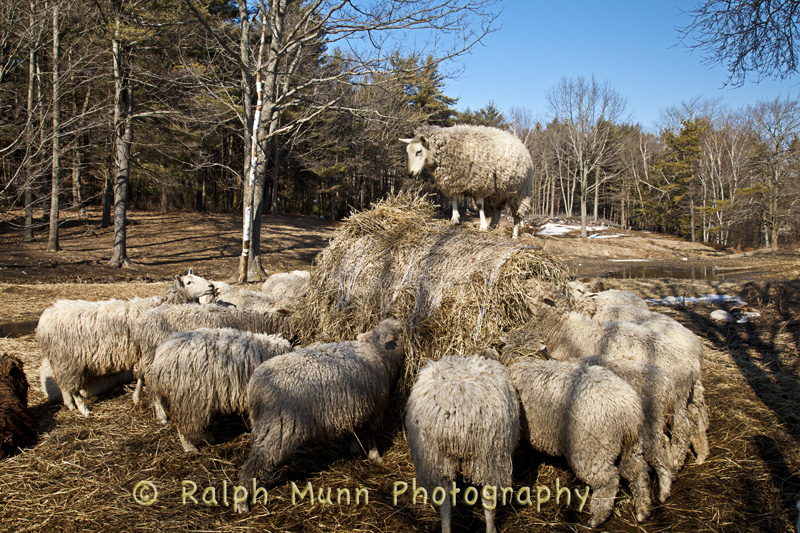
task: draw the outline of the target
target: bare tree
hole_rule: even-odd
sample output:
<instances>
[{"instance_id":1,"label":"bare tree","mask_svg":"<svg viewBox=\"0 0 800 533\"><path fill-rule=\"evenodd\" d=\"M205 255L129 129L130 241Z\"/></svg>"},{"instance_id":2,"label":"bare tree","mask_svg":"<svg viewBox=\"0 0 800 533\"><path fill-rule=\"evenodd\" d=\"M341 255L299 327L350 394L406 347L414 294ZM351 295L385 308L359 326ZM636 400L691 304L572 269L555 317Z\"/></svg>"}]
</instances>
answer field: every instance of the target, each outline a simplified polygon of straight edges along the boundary
<instances>
[{"instance_id":1,"label":"bare tree","mask_svg":"<svg viewBox=\"0 0 800 533\"><path fill-rule=\"evenodd\" d=\"M60 251L58 226L59 212L59 201L61 166L60 140L61 134L61 115L60 110L61 90L60 57L60 4L54 3L52 10L52 45L53 49L52 56L52 122L53 130L52 149L51 198L49 228L48 251Z\"/></svg>"},{"instance_id":2,"label":"bare tree","mask_svg":"<svg viewBox=\"0 0 800 533\"><path fill-rule=\"evenodd\" d=\"M800 134L800 103L796 100L788 98L777 98L771 101L764 101L748 107L748 113L755 133L763 144L766 156L760 159L758 178L759 184L765 192L760 206L765 234L765 244L777 249L779 236L782 230L788 229L790 208L793 200L797 195L797 188L789 185L793 177L790 161L795 148L794 144Z\"/></svg>"},{"instance_id":3,"label":"bare tree","mask_svg":"<svg viewBox=\"0 0 800 533\"><path fill-rule=\"evenodd\" d=\"M722 64L729 72L728 84L742 85L749 74L754 74L758 80L774 77L785 79L797 74L798 64L798 30L800 26L800 0L705 0L688 13L692 18L691 23L680 30L684 41L690 48L704 50L709 64Z\"/></svg>"},{"instance_id":4,"label":"bare tree","mask_svg":"<svg viewBox=\"0 0 800 533\"><path fill-rule=\"evenodd\" d=\"M587 196L590 192L589 178L598 168L609 154L612 131L609 125L619 120L625 111L626 100L614 90L609 83L598 83L593 75L588 81L585 77L564 78L547 93L547 101L557 121L565 126L564 131L563 145L570 159L574 162L576 175L580 185L581 229L581 237L587 237ZM594 187L599 187L599 181L596 177Z\"/></svg>"},{"instance_id":5,"label":"bare tree","mask_svg":"<svg viewBox=\"0 0 800 533\"><path fill-rule=\"evenodd\" d=\"M259 135L259 150L266 161L272 139L303 127L328 110L360 113L375 120L390 120L371 111L352 109L343 104L346 92L339 89L351 86L370 74L392 72L392 76L382 79L397 80L412 73L403 69L391 71L391 60L399 50L408 50L409 43L420 42L419 48L427 49L437 65L466 51L491 30L496 16L491 10L497 0L423 0L416 2L382 0L362 5L340 0L314 0L303 3L293 0L274 0L267 4L261 0L261 8L265 12L269 41L261 70L263 82L263 105ZM241 52L235 52L221 32L215 32L205 15L189 0L185 0L198 18L240 68L246 69ZM332 69L330 63L311 69L301 69L307 58L330 48L347 60L338 63L339 69ZM257 247L252 246L242 252L255 263ZM267 165L258 165L259 180L263 179ZM257 233L260 220L245 223ZM250 240L252 235L243 235L243 243ZM289 119L286 110L296 111Z\"/></svg>"}]
</instances>

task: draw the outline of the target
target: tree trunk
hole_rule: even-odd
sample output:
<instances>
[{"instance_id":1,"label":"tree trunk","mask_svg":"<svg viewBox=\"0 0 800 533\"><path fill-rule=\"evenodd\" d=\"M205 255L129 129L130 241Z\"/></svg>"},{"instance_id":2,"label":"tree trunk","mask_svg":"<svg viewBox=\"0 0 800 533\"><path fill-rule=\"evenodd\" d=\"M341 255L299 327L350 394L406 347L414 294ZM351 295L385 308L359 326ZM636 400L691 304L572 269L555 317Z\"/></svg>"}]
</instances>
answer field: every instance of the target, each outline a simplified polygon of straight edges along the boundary
<instances>
[{"instance_id":1,"label":"tree trunk","mask_svg":"<svg viewBox=\"0 0 800 533\"><path fill-rule=\"evenodd\" d=\"M34 141L33 125L34 121L34 98L36 82L37 62L37 52L38 44L31 38L29 53L28 89L27 98L27 124L25 166L26 166L24 192L25 212L25 218L24 239L26 243L35 241L33 230L33 203L34 199L33 188L36 179L31 148ZM32 0L30 4L31 14L31 27L34 27L35 17L35 4Z\"/></svg>"},{"instance_id":2,"label":"tree trunk","mask_svg":"<svg viewBox=\"0 0 800 533\"><path fill-rule=\"evenodd\" d=\"M114 66L115 88L114 128L116 177L114 187L114 242L112 256L108 265L119 267L130 265L126 247L126 213L129 194L130 160L130 151L132 140L132 131L133 91L132 82L128 76L123 60L120 39L120 19L118 15L112 45Z\"/></svg>"},{"instance_id":3,"label":"tree trunk","mask_svg":"<svg viewBox=\"0 0 800 533\"><path fill-rule=\"evenodd\" d=\"M53 90L52 112L53 137L52 144L52 176L48 247L47 251L60 251L58 230L59 208L59 186L61 166L60 157L60 133L61 129L60 106L60 88L61 84L59 68L60 52L59 11L59 5L53 5L52 24L53 45L52 92Z\"/></svg>"},{"instance_id":4,"label":"tree trunk","mask_svg":"<svg viewBox=\"0 0 800 533\"><path fill-rule=\"evenodd\" d=\"M595 181L594 202L593 215L594 221L599 220L599 202L600 180L600 171L599 166L595 170Z\"/></svg>"},{"instance_id":5,"label":"tree trunk","mask_svg":"<svg viewBox=\"0 0 800 533\"><path fill-rule=\"evenodd\" d=\"M248 261L250 245L252 219L253 197L253 192L255 183L258 149L258 128L261 120L262 100L262 87L260 71L257 74L256 88L257 94L257 101L252 128L250 163L248 177L246 181L244 200L243 231L243 242L237 282L241 285L247 281L248 269Z\"/></svg>"},{"instance_id":6,"label":"tree trunk","mask_svg":"<svg viewBox=\"0 0 800 533\"><path fill-rule=\"evenodd\" d=\"M102 215L101 228L105 228L111 226L111 206L113 199L113 187L111 177L110 161L107 161L104 171L104 179L103 200Z\"/></svg>"}]
</instances>

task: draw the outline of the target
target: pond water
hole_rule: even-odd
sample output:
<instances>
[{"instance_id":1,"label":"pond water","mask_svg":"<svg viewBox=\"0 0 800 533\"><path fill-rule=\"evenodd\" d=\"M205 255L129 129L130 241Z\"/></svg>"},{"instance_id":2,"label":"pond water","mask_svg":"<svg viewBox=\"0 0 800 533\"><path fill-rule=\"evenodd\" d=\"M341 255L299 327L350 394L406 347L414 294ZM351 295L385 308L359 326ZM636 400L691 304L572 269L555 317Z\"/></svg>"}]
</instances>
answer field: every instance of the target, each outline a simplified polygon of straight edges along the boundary
<instances>
[{"instance_id":1,"label":"pond water","mask_svg":"<svg viewBox=\"0 0 800 533\"><path fill-rule=\"evenodd\" d=\"M699 280L717 280L722 281L758 279L767 272L750 269L718 271L712 266L673 266L651 265L632 265L606 272L603 277L615 279L656 279L665 278Z\"/></svg>"}]
</instances>

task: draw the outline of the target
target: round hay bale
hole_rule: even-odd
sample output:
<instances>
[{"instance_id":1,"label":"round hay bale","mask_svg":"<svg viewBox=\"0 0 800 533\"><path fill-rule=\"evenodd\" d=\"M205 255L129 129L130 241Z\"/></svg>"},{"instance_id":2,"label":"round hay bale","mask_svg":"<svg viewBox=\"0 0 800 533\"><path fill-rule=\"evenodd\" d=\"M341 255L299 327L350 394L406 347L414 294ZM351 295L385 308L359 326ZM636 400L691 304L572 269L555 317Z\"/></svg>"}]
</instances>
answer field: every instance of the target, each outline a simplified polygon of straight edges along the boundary
<instances>
[{"instance_id":1,"label":"round hay bale","mask_svg":"<svg viewBox=\"0 0 800 533\"><path fill-rule=\"evenodd\" d=\"M337 237L316 258L306 299L296 313L296 327L302 344L348 340L373 327L384 317L391 314L406 326L406 369L404 389L408 390L422 361L427 358L437 360L445 355L469 355L490 346L499 346L502 335L527 323L533 318L525 281L532 279L551 283L563 289L566 284L566 271L561 261L534 247L511 240L498 232L479 232L453 227L433 219L434 208L425 198L408 193L401 193L376 204L372 209L351 215Z\"/></svg>"}]
</instances>

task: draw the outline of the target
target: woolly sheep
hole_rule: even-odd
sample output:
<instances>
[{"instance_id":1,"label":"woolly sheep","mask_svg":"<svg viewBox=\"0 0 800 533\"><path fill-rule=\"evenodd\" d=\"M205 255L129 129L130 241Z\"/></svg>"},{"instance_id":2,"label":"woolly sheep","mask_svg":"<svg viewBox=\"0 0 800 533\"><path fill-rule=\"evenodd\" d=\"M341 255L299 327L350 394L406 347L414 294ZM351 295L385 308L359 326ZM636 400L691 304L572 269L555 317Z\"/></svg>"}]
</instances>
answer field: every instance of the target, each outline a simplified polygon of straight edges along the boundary
<instances>
[{"instance_id":1,"label":"woolly sheep","mask_svg":"<svg viewBox=\"0 0 800 533\"><path fill-rule=\"evenodd\" d=\"M112 389L118 385L131 382L134 379L133 372L129 370L94 378L87 380L86 388L79 391L79 394L84 398L89 398L98 396ZM63 401L61 391L56 383L50 363L48 359L44 358L40 365L39 371L41 387L42 392L47 396L48 401L53 402L58 402Z\"/></svg>"},{"instance_id":2,"label":"woolly sheep","mask_svg":"<svg viewBox=\"0 0 800 533\"><path fill-rule=\"evenodd\" d=\"M175 332L189 331L200 328L232 328L260 333L278 333L284 331L285 316L280 310L264 313L213 304L198 304L194 305L162 305L146 311L133 321L130 327L131 338L140 355L136 370L138 381L133 396L134 403L138 403L141 394L143 379L159 345Z\"/></svg>"},{"instance_id":3,"label":"woolly sheep","mask_svg":"<svg viewBox=\"0 0 800 533\"><path fill-rule=\"evenodd\" d=\"M287 309L291 309L295 308L300 300L304 295L310 281L310 272L301 270L296 270L291 272L273 274L266 279L262 286L261 291L275 300L275 304Z\"/></svg>"},{"instance_id":4,"label":"woolly sheep","mask_svg":"<svg viewBox=\"0 0 800 533\"><path fill-rule=\"evenodd\" d=\"M49 398L58 398L57 388L65 404L71 411L77 408L81 415L88 416L90 412L81 389L90 394L94 385L99 379L112 374L131 371L138 360L137 350L130 336L130 325L142 312L165 303L190 303L196 296L184 282L185 277L177 277L175 283L171 285L163 296L94 302L82 300L59 300L41 314L36 331L36 338L51 368L51 373L55 386L48 379L43 384ZM99 389L104 388L108 382L104 382Z\"/></svg>"},{"instance_id":5,"label":"woolly sheep","mask_svg":"<svg viewBox=\"0 0 800 533\"><path fill-rule=\"evenodd\" d=\"M582 358L582 363L605 367L624 380L636 391L642 403L644 419L639 438L643 448L644 457L657 473L659 484L658 500L662 503L670 496L671 485L677 470L666 433L668 419L674 419L676 397L673 382L664 370L654 364L642 364L619 360L600 355Z\"/></svg>"},{"instance_id":6,"label":"woolly sheep","mask_svg":"<svg viewBox=\"0 0 800 533\"><path fill-rule=\"evenodd\" d=\"M509 373L500 363L477 355L468 357L448 356L434 362L429 360L420 371L409 395L405 419L406 434L420 485L431 492L436 485L448 490L459 470L467 481L476 485L493 485L497 487L510 487L512 482L512 455L518 444L520 428L518 397ZM450 533L450 500L446 497L440 508L443 533ZM487 533L495 533L494 510L484 509Z\"/></svg>"},{"instance_id":7,"label":"woolly sheep","mask_svg":"<svg viewBox=\"0 0 800 533\"><path fill-rule=\"evenodd\" d=\"M189 274L183 278L185 283L190 284L196 292L202 292L199 303L214 303L225 306L232 306L240 309L264 314L268 314L282 308L275 298L261 291L254 291L240 287L236 287L224 282L211 281L194 274L191 268Z\"/></svg>"},{"instance_id":8,"label":"woolly sheep","mask_svg":"<svg viewBox=\"0 0 800 533\"><path fill-rule=\"evenodd\" d=\"M101 376L132 370L140 358L130 334L130 326L139 315L159 304L162 298L153 297L128 300L110 300L97 302L60 300L44 311L40 318L36 332L37 340L45 356L50 362L56 383L61 391L64 403L70 410L77 409L81 415L88 416L90 412L84 398L78 391L88 388L91 381Z\"/></svg>"},{"instance_id":9,"label":"woolly sheep","mask_svg":"<svg viewBox=\"0 0 800 533\"><path fill-rule=\"evenodd\" d=\"M566 312L546 299L539 306L535 329L540 332L551 358L562 361L600 354L612 359L626 361L636 364L654 364L665 370L674 383L675 397L675 418L672 434L672 455L678 469L683 463L690 444L705 442L703 423L693 423L689 418L688 407L690 403L699 404L702 395L700 362L694 353L678 339L663 335L642 325L625 322L599 323L577 312ZM695 448L698 463L705 459L706 450Z\"/></svg>"},{"instance_id":10,"label":"woolly sheep","mask_svg":"<svg viewBox=\"0 0 800 533\"><path fill-rule=\"evenodd\" d=\"M485 205L496 207L498 211L504 206L508 208L514 219L513 237L518 238L520 218L528 207L532 184L533 164L529 151L515 135L499 129L482 126L459 125L447 128L427 126L418 129L413 139L399 139L407 145L409 172L417 178L425 168L432 174L435 185L446 195L451 198L452 208L451 224L458 224L459 218L457 201L459 196L474 197L479 208L481 224L480 229L485 230L489 227L484 212Z\"/></svg>"},{"instance_id":11,"label":"woolly sheep","mask_svg":"<svg viewBox=\"0 0 800 533\"><path fill-rule=\"evenodd\" d=\"M212 416L247 411L247 384L252 373L261 363L274 356L288 352L291 348L291 344L280 336L253 333L227 328L214 329L202 328L197 330L173 334L157 348L154 359L147 370L148 391L160 422L165 423L167 413L177 428L180 441L185 452L197 451L196 442L202 438Z\"/></svg>"},{"instance_id":12,"label":"woolly sheep","mask_svg":"<svg viewBox=\"0 0 800 533\"><path fill-rule=\"evenodd\" d=\"M644 420L643 407L639 396L631 386L607 368L587 364L583 361L565 361L530 359L520 359L509 365L509 371L520 397L527 436L535 449L556 456L564 456L577 476L593 489L589 509L591 513L590 526L595 527L605 521L612 512L621 474L631 485L637 521L642 521L649 515L650 507L648 468L642 454L642 443L638 440ZM619 467L615 464L619 457Z\"/></svg>"},{"instance_id":13,"label":"woolly sheep","mask_svg":"<svg viewBox=\"0 0 800 533\"><path fill-rule=\"evenodd\" d=\"M596 294L586 290L587 286L578 282L571 282L570 286L577 297L577 305L596 322L629 322L646 327L682 346L686 357L694 359L698 367L702 365L703 347L698 337L674 319L663 314L649 310L646 303L637 294L627 291L603 291ZM696 453L696 461L701 464L708 455L708 444L706 434L709 423L708 411L704 398L704 390L699 373L694 383L688 406L688 414L692 428L690 442ZM683 459L679 457L678 462L682 464ZM590 306L585 303L591 301Z\"/></svg>"},{"instance_id":14,"label":"woolly sheep","mask_svg":"<svg viewBox=\"0 0 800 533\"><path fill-rule=\"evenodd\" d=\"M21 360L8 354L3 354L0 358L0 459L15 452L19 447L27 445L36 440L37 426L32 414L28 407L28 383Z\"/></svg>"},{"instance_id":15,"label":"woolly sheep","mask_svg":"<svg viewBox=\"0 0 800 533\"><path fill-rule=\"evenodd\" d=\"M368 425L372 435L379 427L390 398L390 392L403 364L403 328L397 320L385 319L373 330L360 334L355 341L315 345L277 356L265 362L256 369L248 385L248 400L252 449L240 472L241 486L249 486L253 478L268 479L274 468L285 461L302 443L340 438L352 433L358 427ZM370 438L370 459L380 462L374 439ZM246 503L240 510L248 510Z\"/></svg>"}]
</instances>

